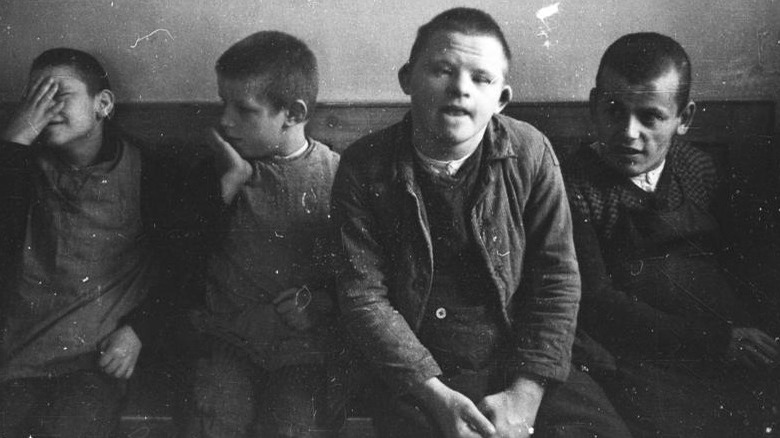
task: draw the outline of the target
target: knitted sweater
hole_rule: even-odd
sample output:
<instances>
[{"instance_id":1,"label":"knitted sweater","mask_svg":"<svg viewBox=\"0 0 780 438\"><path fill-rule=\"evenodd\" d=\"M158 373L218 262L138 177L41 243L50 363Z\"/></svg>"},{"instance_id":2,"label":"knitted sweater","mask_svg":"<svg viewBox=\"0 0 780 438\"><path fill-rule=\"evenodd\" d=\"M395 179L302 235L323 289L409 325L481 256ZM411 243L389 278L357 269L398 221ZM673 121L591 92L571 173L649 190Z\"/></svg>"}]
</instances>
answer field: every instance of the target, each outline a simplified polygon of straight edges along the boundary
<instances>
[{"instance_id":1,"label":"knitted sweater","mask_svg":"<svg viewBox=\"0 0 780 438\"><path fill-rule=\"evenodd\" d=\"M576 245L582 278L582 301L579 322L581 328L601 343L615 356L643 359L664 358L710 359L723 353L728 343L731 323L743 318L726 273L722 270L718 257L722 247L716 209L717 176L713 161L709 156L681 141L676 141L669 149L664 170L654 193L646 193L606 165L592 147L582 147L568 163L564 173L573 214Z\"/></svg>"}]
</instances>

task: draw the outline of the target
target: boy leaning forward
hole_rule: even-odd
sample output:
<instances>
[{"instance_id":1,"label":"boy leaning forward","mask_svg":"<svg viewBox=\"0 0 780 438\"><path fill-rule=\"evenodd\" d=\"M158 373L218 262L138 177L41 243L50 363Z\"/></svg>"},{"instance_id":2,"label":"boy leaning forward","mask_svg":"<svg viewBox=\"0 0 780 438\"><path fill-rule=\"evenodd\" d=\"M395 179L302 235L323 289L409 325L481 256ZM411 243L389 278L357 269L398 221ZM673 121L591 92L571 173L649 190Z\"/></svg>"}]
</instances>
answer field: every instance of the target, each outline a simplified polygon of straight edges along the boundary
<instances>
[{"instance_id":1,"label":"boy leaning forward","mask_svg":"<svg viewBox=\"0 0 780 438\"><path fill-rule=\"evenodd\" d=\"M570 368L570 353L575 331L580 285L569 210L557 159L547 139L530 125L498 115L513 97L507 79L511 55L501 30L489 15L474 9L458 8L444 12L419 29L409 60L399 71L400 86L411 98L411 111L401 122L358 141L343 154L333 190L333 212L341 233L341 269L337 283L339 302L350 338L380 377L388 397L380 396L374 421L380 436L511 437L540 436L630 436L597 385L586 374Z\"/></svg>"}]
</instances>

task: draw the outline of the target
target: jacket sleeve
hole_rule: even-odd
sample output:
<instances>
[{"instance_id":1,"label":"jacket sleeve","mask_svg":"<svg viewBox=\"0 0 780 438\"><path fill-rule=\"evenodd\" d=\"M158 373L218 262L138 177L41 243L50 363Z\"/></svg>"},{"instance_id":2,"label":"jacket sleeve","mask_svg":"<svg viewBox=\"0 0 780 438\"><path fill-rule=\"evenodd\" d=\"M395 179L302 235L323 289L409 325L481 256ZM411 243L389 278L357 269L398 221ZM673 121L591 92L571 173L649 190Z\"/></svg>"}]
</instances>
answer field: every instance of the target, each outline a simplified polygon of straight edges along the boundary
<instances>
[{"instance_id":1,"label":"jacket sleeve","mask_svg":"<svg viewBox=\"0 0 780 438\"><path fill-rule=\"evenodd\" d=\"M430 378L441 374L441 370L429 351L422 345L403 316L395 310L390 300L387 284L390 266L385 251L377 237L377 222L368 202L369 194L368 184L358 176L361 167L358 159L353 165L348 153L343 156L335 180L332 195L333 218L340 236L340 246L337 251L338 257L337 293L344 326L352 342L392 390L402 393Z\"/></svg>"},{"instance_id":2,"label":"jacket sleeve","mask_svg":"<svg viewBox=\"0 0 780 438\"><path fill-rule=\"evenodd\" d=\"M570 186L574 221L574 234L582 281L582 302L580 320L582 328L614 354L623 353L647 356L649 351L661 356L688 354L697 357L704 355L721 355L729 342L730 325L720 320L678 316L658 309L636 297L616 288L607 271L598 237L590 219L584 199L575 189Z\"/></svg>"},{"instance_id":3,"label":"jacket sleeve","mask_svg":"<svg viewBox=\"0 0 780 438\"><path fill-rule=\"evenodd\" d=\"M580 283L577 263L572 236L571 216L558 161L547 139L542 137L544 147L536 172L531 181L531 187L523 214L527 244L523 269L523 279L516 300L513 319L514 343L516 358L513 362L517 373L528 374L556 381L565 381L569 372L580 297Z\"/></svg>"}]
</instances>

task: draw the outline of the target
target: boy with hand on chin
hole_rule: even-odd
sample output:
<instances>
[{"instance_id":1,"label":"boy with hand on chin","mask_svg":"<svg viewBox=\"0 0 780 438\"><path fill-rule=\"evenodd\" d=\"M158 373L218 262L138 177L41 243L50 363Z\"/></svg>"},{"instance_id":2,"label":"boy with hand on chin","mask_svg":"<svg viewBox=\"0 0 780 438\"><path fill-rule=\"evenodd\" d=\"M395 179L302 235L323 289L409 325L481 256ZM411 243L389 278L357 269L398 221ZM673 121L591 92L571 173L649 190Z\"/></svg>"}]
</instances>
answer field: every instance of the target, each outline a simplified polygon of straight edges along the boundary
<instances>
[{"instance_id":1,"label":"boy with hand on chin","mask_svg":"<svg viewBox=\"0 0 780 438\"><path fill-rule=\"evenodd\" d=\"M460 7L442 13L420 28L408 61L399 71L400 88L411 97L411 112L399 123L358 141L344 152L333 190L333 213L341 233L341 268L337 282L339 302L347 330L357 348L378 373L389 396L380 396L374 423L379 436L509 437L548 436L630 436L598 386L585 374L569 367L580 289L569 210L557 160L547 139L530 125L498 115L513 97L507 78L511 53L500 28L486 12Z\"/></svg>"},{"instance_id":2,"label":"boy with hand on chin","mask_svg":"<svg viewBox=\"0 0 780 438\"><path fill-rule=\"evenodd\" d=\"M204 278L206 311L200 315L201 326L210 334L226 342L216 342L207 357L198 361L195 385L196 413L189 425L189 436L218 437L254 436L261 430L273 436L317 436L335 433L326 398L326 362L342 350L333 327L335 305L330 296L333 282L328 255L332 232L329 213L330 188L338 165L338 155L322 144L306 136L304 128L316 104L318 81L316 57L301 40L277 31L257 32L229 48L217 61L218 88L224 106L218 130L212 130L216 174L210 184L216 215L209 227L211 239Z\"/></svg>"},{"instance_id":3,"label":"boy with hand on chin","mask_svg":"<svg viewBox=\"0 0 780 438\"><path fill-rule=\"evenodd\" d=\"M132 377L141 350L151 333L150 317L157 308L157 300L147 299L151 288L160 286L154 255L160 241L158 217L164 184L156 180L162 174L160 162L108 124L115 100L105 70L93 56L78 50L62 48L45 51L32 62L29 85L19 107L2 132L0 146L0 284L2 336L0 343L0 435L10 437L45 436L110 436L116 425L123 391L119 380Z\"/></svg>"}]
</instances>

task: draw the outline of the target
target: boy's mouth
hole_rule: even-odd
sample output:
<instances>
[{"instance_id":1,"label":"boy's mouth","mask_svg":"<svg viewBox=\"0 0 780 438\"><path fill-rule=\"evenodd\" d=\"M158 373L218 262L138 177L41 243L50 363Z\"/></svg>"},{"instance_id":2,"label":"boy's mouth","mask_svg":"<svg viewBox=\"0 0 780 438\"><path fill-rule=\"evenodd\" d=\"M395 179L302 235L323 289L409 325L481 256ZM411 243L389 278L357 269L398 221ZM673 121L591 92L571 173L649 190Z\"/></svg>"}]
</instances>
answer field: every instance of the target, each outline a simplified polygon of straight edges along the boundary
<instances>
[{"instance_id":1,"label":"boy's mouth","mask_svg":"<svg viewBox=\"0 0 780 438\"><path fill-rule=\"evenodd\" d=\"M238 141L239 143L240 139L236 137L231 136L224 133L222 133L222 138L227 142L232 145L235 145Z\"/></svg>"},{"instance_id":2,"label":"boy's mouth","mask_svg":"<svg viewBox=\"0 0 780 438\"><path fill-rule=\"evenodd\" d=\"M442 114L455 117L465 116L469 116L472 114L467 110L461 106L453 105L446 105L440 109Z\"/></svg>"},{"instance_id":3,"label":"boy's mouth","mask_svg":"<svg viewBox=\"0 0 780 438\"><path fill-rule=\"evenodd\" d=\"M616 155L630 156L639 155L643 153L643 151L623 146L613 146L610 151L611 154Z\"/></svg>"}]
</instances>

